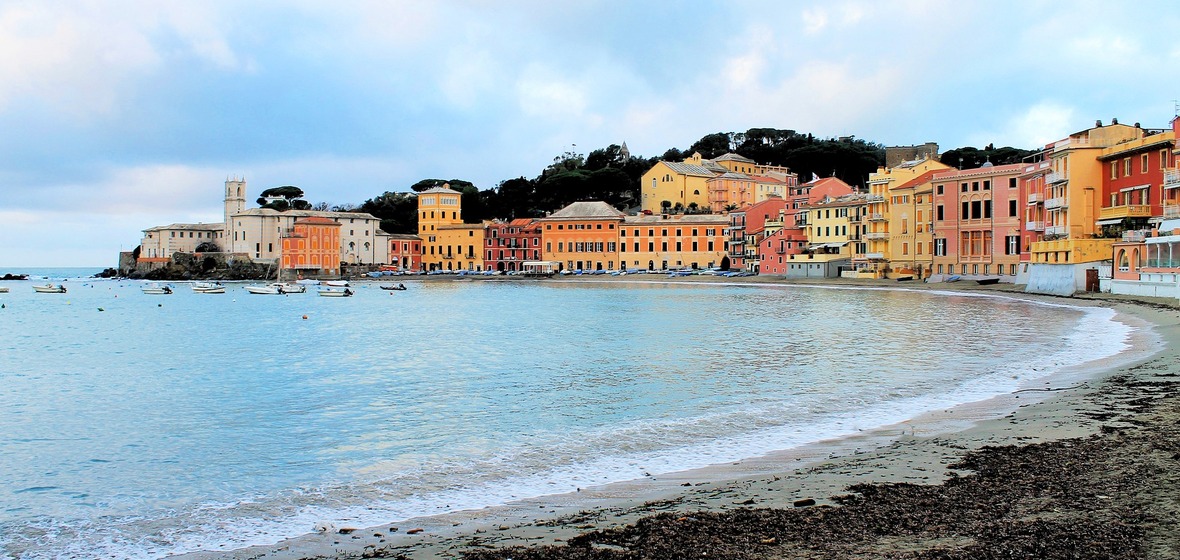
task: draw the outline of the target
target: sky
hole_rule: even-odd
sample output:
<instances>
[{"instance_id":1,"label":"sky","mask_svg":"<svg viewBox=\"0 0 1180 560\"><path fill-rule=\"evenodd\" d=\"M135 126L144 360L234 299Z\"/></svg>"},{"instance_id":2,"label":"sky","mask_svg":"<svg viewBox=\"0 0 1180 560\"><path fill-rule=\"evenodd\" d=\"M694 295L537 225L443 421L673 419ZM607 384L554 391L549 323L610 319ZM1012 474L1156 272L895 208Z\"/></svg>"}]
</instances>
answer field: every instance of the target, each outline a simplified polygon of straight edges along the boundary
<instances>
[{"instance_id":1,"label":"sky","mask_svg":"<svg viewBox=\"0 0 1180 560\"><path fill-rule=\"evenodd\" d=\"M559 154L626 142L633 155L658 156L673 147L684 149L706 134L769 126L823 137L851 136L892 146L936 142L944 149L990 144L1034 148L1112 118L1153 128L1168 126L1180 97L1180 6L1173 1L791 1L371 1L0 1L0 267L116 266L118 252L134 249L147 227L180 222L221 222L223 184L228 177L245 177L251 199L269 186L298 185L312 203L357 204L388 191L404 191L423 178L466 179L484 190L514 176L534 177Z\"/></svg>"}]
</instances>

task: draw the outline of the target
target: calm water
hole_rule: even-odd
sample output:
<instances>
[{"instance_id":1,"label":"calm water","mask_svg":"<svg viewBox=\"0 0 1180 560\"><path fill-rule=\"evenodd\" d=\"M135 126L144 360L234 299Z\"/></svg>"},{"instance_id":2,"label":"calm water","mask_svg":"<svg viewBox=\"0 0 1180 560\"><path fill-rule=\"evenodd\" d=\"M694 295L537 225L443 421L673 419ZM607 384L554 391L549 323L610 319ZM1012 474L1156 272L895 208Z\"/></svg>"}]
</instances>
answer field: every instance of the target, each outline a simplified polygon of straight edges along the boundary
<instances>
[{"instance_id":1,"label":"calm water","mask_svg":"<svg viewBox=\"0 0 1180 560\"><path fill-rule=\"evenodd\" d=\"M731 461L910 418L919 413L992 396L1073 363L1119 352L1129 331L1106 310L1030 304L1013 300L916 292L718 285L630 285L577 282L410 282L405 293L360 286L354 298L250 295L235 285L226 295L197 295L180 283L172 296L144 296L135 282L71 280L65 295L33 294L29 282L4 282L12 291L0 299L0 549L4 556L19 558L161 557L168 554L268 543L311 531L316 522L376 524L608 482Z\"/></svg>"}]
</instances>

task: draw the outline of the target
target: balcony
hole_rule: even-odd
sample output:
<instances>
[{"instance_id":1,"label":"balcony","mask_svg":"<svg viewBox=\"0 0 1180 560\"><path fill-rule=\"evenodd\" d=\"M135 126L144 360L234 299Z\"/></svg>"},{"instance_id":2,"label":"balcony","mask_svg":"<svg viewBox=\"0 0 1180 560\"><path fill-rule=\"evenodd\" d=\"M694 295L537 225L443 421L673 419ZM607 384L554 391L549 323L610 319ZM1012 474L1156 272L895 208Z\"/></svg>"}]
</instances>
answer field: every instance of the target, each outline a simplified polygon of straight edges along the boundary
<instances>
[{"instance_id":1,"label":"balcony","mask_svg":"<svg viewBox=\"0 0 1180 560\"><path fill-rule=\"evenodd\" d=\"M1129 218L1147 218L1151 217L1151 206L1147 205L1125 205L1119 206L1101 208L1099 220Z\"/></svg>"},{"instance_id":2,"label":"balcony","mask_svg":"<svg viewBox=\"0 0 1180 560\"><path fill-rule=\"evenodd\" d=\"M1038 193L1028 193L1028 197L1027 202L1030 205L1044 202L1045 198L1043 193L1036 192Z\"/></svg>"},{"instance_id":3,"label":"balcony","mask_svg":"<svg viewBox=\"0 0 1180 560\"><path fill-rule=\"evenodd\" d=\"M882 213L872 213L867 216L869 221L888 221L888 218Z\"/></svg>"},{"instance_id":4,"label":"balcony","mask_svg":"<svg viewBox=\"0 0 1180 560\"><path fill-rule=\"evenodd\" d=\"M1180 205L1167 205L1163 207L1163 218L1167 219L1171 219L1180 218Z\"/></svg>"},{"instance_id":5,"label":"balcony","mask_svg":"<svg viewBox=\"0 0 1180 560\"><path fill-rule=\"evenodd\" d=\"M864 239L873 240L880 240L889 238L889 232L868 232L863 235Z\"/></svg>"},{"instance_id":6,"label":"balcony","mask_svg":"<svg viewBox=\"0 0 1180 560\"><path fill-rule=\"evenodd\" d=\"M1068 226L1046 226L1044 230L1045 235L1066 235L1068 232Z\"/></svg>"},{"instance_id":7,"label":"balcony","mask_svg":"<svg viewBox=\"0 0 1180 560\"><path fill-rule=\"evenodd\" d=\"M1180 188L1180 169L1167 169L1164 171L1163 184L1164 189Z\"/></svg>"},{"instance_id":8,"label":"balcony","mask_svg":"<svg viewBox=\"0 0 1180 560\"><path fill-rule=\"evenodd\" d=\"M873 252L871 253L865 253L865 258L871 260L884 260L884 253L880 252Z\"/></svg>"},{"instance_id":9,"label":"balcony","mask_svg":"<svg viewBox=\"0 0 1180 560\"><path fill-rule=\"evenodd\" d=\"M1122 234L1122 242L1142 242L1149 236L1147 230L1132 230L1126 231Z\"/></svg>"},{"instance_id":10,"label":"balcony","mask_svg":"<svg viewBox=\"0 0 1180 560\"><path fill-rule=\"evenodd\" d=\"M871 194L866 196L866 202L872 203L875 202L884 202L884 195L873 195Z\"/></svg>"},{"instance_id":11,"label":"balcony","mask_svg":"<svg viewBox=\"0 0 1180 560\"><path fill-rule=\"evenodd\" d=\"M1064 208L1069 206L1064 197L1058 197L1056 198L1052 198L1045 200L1044 205L1045 209Z\"/></svg>"},{"instance_id":12,"label":"balcony","mask_svg":"<svg viewBox=\"0 0 1180 560\"><path fill-rule=\"evenodd\" d=\"M1031 231L1045 231L1045 223L1042 221L1026 221L1026 228Z\"/></svg>"},{"instance_id":13,"label":"balcony","mask_svg":"<svg viewBox=\"0 0 1180 560\"><path fill-rule=\"evenodd\" d=\"M1068 175L1056 172L1051 172L1046 175L1045 180L1047 184L1053 184L1064 183L1068 181Z\"/></svg>"}]
</instances>

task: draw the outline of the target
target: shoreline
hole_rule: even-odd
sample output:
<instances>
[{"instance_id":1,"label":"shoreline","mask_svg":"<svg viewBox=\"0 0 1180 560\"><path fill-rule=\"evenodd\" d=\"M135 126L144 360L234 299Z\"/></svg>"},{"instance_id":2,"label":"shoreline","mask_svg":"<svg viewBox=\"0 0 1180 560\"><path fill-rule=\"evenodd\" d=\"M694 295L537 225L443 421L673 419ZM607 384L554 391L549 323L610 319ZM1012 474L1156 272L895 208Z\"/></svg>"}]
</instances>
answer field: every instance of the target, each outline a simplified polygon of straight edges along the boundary
<instances>
[{"instance_id":1,"label":"shoreline","mask_svg":"<svg viewBox=\"0 0 1180 560\"><path fill-rule=\"evenodd\" d=\"M857 435L826 440L733 463L615 483L583 491L525 499L510 504L411 519L394 526L360 527L335 527L329 532L308 534L275 544L231 551L199 552L172 557L181 559L244 558L279 559L383 557L427 558L456 557L493 547L550 545L559 547L589 531L615 530L661 512L727 512L760 508L792 510L797 500L814 500L819 507L835 505L834 497L845 493L848 487L862 482L936 484L952 478L947 466L971 450L987 445L1018 445L1082 437L1099 431L1099 422L1085 418L1093 412L1088 404L1110 377L1177 351L1177 337L1157 334L1166 320L1159 308L1118 302L1031 295L988 286L953 292L982 293L1052 304L1113 307L1118 321L1134 323L1138 342L1114 357L1082 366L1082 371L1063 372L1037 381L1049 383L1049 390L1031 386L980 402L964 404ZM763 278L759 281L690 277L697 281L767 285L774 284L947 290L943 284L891 285L857 282L805 282ZM682 282L685 278L595 278L568 281L653 281Z\"/></svg>"}]
</instances>

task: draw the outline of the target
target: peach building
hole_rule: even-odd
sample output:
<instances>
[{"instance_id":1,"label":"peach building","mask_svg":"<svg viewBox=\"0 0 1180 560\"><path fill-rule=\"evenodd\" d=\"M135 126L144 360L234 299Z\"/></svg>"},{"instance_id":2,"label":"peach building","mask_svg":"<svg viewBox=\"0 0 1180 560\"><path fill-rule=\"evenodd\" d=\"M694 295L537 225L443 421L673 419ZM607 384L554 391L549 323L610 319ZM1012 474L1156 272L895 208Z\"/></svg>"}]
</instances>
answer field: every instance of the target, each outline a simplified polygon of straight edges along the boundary
<instances>
[{"instance_id":1,"label":"peach building","mask_svg":"<svg viewBox=\"0 0 1180 560\"><path fill-rule=\"evenodd\" d=\"M654 270L715 268L721 265L726 256L726 230L730 219L723 215L640 215L636 216L626 216L618 232L620 268Z\"/></svg>"},{"instance_id":2,"label":"peach building","mask_svg":"<svg viewBox=\"0 0 1180 560\"><path fill-rule=\"evenodd\" d=\"M538 220L542 227L542 260L556 263L556 271L569 270L575 271L614 270L619 260L619 229L624 219L624 214L605 202L597 201L584 201L573 203L550 215Z\"/></svg>"},{"instance_id":3,"label":"peach building","mask_svg":"<svg viewBox=\"0 0 1180 560\"><path fill-rule=\"evenodd\" d=\"M291 228L283 232L281 238L281 269L288 272L285 276L303 278L338 275L340 270L340 234L341 224L329 218L310 216L295 220Z\"/></svg>"},{"instance_id":4,"label":"peach building","mask_svg":"<svg viewBox=\"0 0 1180 560\"><path fill-rule=\"evenodd\" d=\"M778 230L768 235L760 242L758 250L758 273L765 275L785 275L789 267L791 256L802 254L808 246L808 241L804 228L796 226L790 226Z\"/></svg>"},{"instance_id":5,"label":"peach building","mask_svg":"<svg viewBox=\"0 0 1180 560\"><path fill-rule=\"evenodd\" d=\"M893 258L891 241L891 217L892 188L912 180L922 174L932 171L947 170L951 168L932 157L902 162L894 167L880 167L877 172L870 174L868 182L869 190L867 201L867 208L861 230L866 243L866 248L862 256L858 255L856 266L863 274L873 277L885 277L885 272Z\"/></svg>"},{"instance_id":6,"label":"peach building","mask_svg":"<svg viewBox=\"0 0 1180 560\"><path fill-rule=\"evenodd\" d=\"M979 168L939 172L933 177L934 193L933 225L934 229L933 273L944 277L955 275L973 277L997 277L1006 282L1016 282L1023 241L1022 220L1026 212L1021 203L1021 178L1025 176L1028 164L986 165Z\"/></svg>"}]
</instances>

